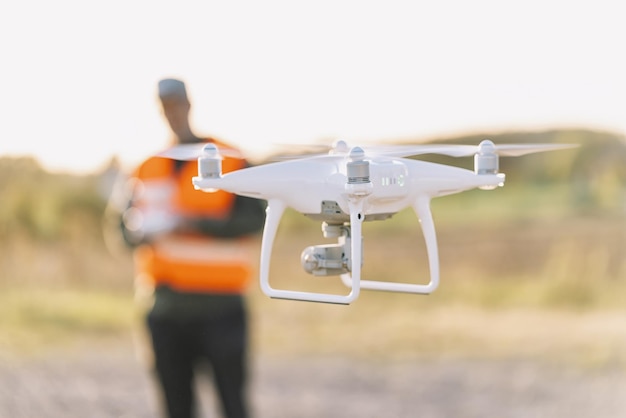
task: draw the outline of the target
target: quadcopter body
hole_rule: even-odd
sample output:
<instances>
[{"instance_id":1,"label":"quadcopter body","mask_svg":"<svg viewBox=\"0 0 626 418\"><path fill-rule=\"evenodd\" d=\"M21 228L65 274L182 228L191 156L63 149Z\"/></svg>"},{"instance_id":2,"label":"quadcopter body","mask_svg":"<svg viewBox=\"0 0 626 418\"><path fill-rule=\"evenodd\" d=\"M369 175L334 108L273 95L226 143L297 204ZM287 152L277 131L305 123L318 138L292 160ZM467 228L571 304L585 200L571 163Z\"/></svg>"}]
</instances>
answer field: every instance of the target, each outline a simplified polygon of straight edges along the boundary
<instances>
[{"instance_id":1,"label":"quadcopter body","mask_svg":"<svg viewBox=\"0 0 626 418\"><path fill-rule=\"evenodd\" d=\"M260 286L269 297L331 303L349 304L359 296L360 289L364 289L424 294L432 293L439 286L439 264L436 234L430 207L430 199L477 188L491 190L504 185L505 175L498 172L498 155L516 156L534 152L565 148L570 145L538 144L502 145L497 147L487 139L477 146L457 145L440 145L349 147L345 141L338 141L328 153L308 156L251 167L224 174L221 171L222 154L228 155L229 150L220 150L213 144L205 144L200 152L196 149L189 153L194 157L198 154L198 176L192 179L195 188L207 192L223 190L239 195L266 200L268 204L265 226L263 231L260 266ZM361 280L362 255L362 223L366 221L383 220L408 207L413 209L420 222L426 245L430 276L427 280L417 280L414 284L372 280ZM316 276L338 275L350 291L344 295L276 289L269 284L270 264L274 241L282 217L286 208L291 208L321 223L323 233L326 238L337 238L337 243L307 247L301 254L301 264L305 271ZM473 171L462 168L407 158L411 156L431 153L459 156L474 155L475 166ZM168 151L163 157L187 159Z\"/></svg>"},{"instance_id":2,"label":"quadcopter body","mask_svg":"<svg viewBox=\"0 0 626 418\"><path fill-rule=\"evenodd\" d=\"M418 196L437 197L479 187L490 188L503 184L504 174L477 175L466 169L404 158L376 155L360 161L352 161L360 148L350 154L321 156L292 160L252 167L223 175L217 179L200 175L193 179L194 185L201 190L219 188L241 195L265 200L280 199L288 206L305 215L318 220L331 222L340 221L349 221L349 199L355 195L364 195L363 208L365 220L383 219L411 205ZM350 165L364 162L368 167L365 173L356 173L355 177L348 173Z\"/></svg>"}]
</instances>

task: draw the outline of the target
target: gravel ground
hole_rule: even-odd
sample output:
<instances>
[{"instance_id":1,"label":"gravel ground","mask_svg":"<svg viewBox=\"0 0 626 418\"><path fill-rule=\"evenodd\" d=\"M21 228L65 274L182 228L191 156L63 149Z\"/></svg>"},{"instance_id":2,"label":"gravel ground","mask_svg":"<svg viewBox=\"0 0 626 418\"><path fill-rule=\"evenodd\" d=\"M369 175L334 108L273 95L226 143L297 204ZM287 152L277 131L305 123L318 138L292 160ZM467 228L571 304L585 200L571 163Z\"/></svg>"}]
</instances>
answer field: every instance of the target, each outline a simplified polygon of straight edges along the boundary
<instances>
[{"instance_id":1,"label":"gravel ground","mask_svg":"<svg viewBox=\"0 0 626 418\"><path fill-rule=\"evenodd\" d=\"M452 359L384 360L368 361L334 357L280 358L275 355L257 354L253 362L251 392L254 416L258 418L287 417L422 417L427 418L450 417L534 417L605 418L626 416L626 371L621 367L560 366L527 360ZM132 341L122 340L114 343L90 344L71 349L51 350L37 356L0 355L0 417L107 417L134 418L158 416L157 399L148 371L136 355ZM206 416L217 416L209 384L203 381L202 405Z\"/></svg>"}]
</instances>

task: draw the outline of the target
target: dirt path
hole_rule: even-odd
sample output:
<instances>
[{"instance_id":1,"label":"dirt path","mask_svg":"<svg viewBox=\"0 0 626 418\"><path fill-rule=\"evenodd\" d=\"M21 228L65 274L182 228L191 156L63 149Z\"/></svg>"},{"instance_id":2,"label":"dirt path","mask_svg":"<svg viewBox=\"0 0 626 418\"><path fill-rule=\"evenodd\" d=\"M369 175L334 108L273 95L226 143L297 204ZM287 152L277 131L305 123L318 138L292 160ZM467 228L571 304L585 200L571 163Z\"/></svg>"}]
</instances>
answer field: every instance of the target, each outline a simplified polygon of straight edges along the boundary
<instances>
[{"instance_id":1,"label":"dirt path","mask_svg":"<svg viewBox=\"0 0 626 418\"><path fill-rule=\"evenodd\" d=\"M259 354L254 358L252 374L252 405L256 418L365 417L525 417L614 418L626 416L626 371L621 367L602 366L593 368L549 365L527 360L502 360L434 359L369 362L338 357L288 358ZM93 417L145 418L157 416L156 399L149 375L134 353L132 341L123 339L113 343L84 345L59 352L57 357L51 352L35 357L0 355L0 417ZM202 403L207 416L215 416L212 396L204 396Z\"/></svg>"}]
</instances>

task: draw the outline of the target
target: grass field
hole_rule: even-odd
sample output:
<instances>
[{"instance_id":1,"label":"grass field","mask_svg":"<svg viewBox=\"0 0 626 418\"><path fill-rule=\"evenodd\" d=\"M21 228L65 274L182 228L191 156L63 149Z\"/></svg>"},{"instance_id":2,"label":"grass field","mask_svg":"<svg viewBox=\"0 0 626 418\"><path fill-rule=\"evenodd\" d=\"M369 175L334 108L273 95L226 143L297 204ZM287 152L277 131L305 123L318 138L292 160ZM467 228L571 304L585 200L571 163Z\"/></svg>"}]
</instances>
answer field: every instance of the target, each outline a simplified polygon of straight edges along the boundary
<instances>
[{"instance_id":1,"label":"grass field","mask_svg":"<svg viewBox=\"0 0 626 418\"><path fill-rule=\"evenodd\" d=\"M567 206L567 194L553 191L506 193L471 192L462 197L446 197L432 203L440 244L441 287L430 296L365 292L349 307L268 299L252 281L250 295L255 345L262 351L280 353L330 353L360 357L442 355L496 357L535 356L593 364L626 361L626 262L622 256L626 243L626 220L614 214L578 214ZM0 347L12 352L32 353L79 340L96 340L126 333L139 326L139 311L133 299L131 261L129 252L111 253L97 240L88 245L54 245L26 240L5 249L4 284L0 299ZM426 280L428 272L419 224L411 211L403 211L388 221L367 223L364 227L365 249L364 278L413 282ZM277 237L271 277L275 287L347 293L336 277L315 278L302 272L298 256L304 247L325 242L317 223L289 211Z\"/></svg>"},{"instance_id":2,"label":"grass field","mask_svg":"<svg viewBox=\"0 0 626 418\"><path fill-rule=\"evenodd\" d=\"M255 341L260 349L281 352L315 351L367 356L420 355L433 352L496 355L532 354L559 357L559 353L578 353L584 359L624 357L622 330L626 331L622 317L626 317L626 197L623 186L623 139L603 133L574 131L502 136L495 142L582 142L579 150L502 161L507 175L507 186L490 192L477 190L433 200L432 207L440 248L441 286L430 296L402 295L365 291L351 306L335 306L267 299L253 279L250 292ZM133 277L131 254L107 238L111 235L101 233L105 202L98 194L98 176L77 177L45 173L29 160L0 160L0 349L18 353L35 352L78 339L96 340L123 334L137 327L140 316L133 297ZM363 279L426 282L429 273L419 223L412 212L406 209L387 221L368 222L364 226ZM319 224L289 210L279 229L272 261L272 285L282 288L347 293L337 277L317 278L304 274L300 265L300 252L307 246L329 242L322 237Z\"/></svg>"}]
</instances>

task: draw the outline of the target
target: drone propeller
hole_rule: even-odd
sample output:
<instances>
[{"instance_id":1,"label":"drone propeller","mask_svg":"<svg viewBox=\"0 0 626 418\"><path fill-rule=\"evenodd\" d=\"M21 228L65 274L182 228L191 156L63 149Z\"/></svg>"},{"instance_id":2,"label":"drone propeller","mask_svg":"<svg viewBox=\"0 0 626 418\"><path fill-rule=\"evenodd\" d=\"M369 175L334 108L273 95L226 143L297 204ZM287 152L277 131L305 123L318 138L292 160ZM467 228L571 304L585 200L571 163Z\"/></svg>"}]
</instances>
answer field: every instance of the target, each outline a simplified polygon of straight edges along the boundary
<instances>
[{"instance_id":1,"label":"drone propeller","mask_svg":"<svg viewBox=\"0 0 626 418\"><path fill-rule=\"evenodd\" d=\"M478 145L422 145L414 146L413 149L407 147L405 156L428 154L438 154L456 157L472 156L476 154L488 152L496 154L500 156L522 156L527 154L571 148L578 146L574 144L542 144L538 143L518 144L503 144L497 145L489 140L484 140Z\"/></svg>"},{"instance_id":2,"label":"drone propeller","mask_svg":"<svg viewBox=\"0 0 626 418\"><path fill-rule=\"evenodd\" d=\"M369 155L375 155L391 157L407 157L428 154L436 154L445 155L453 157L464 157L487 152L491 154L495 153L500 156L522 156L527 154L571 148L578 145L566 144L539 144L535 143L523 144L507 144L495 145L492 141L486 140L477 145L400 145L396 144L386 145L365 145L360 147ZM318 152L306 154L288 155L276 157L278 160L289 159L296 159L313 157L327 155L349 155L350 147L345 141L341 140L336 142L332 147L325 147L325 152Z\"/></svg>"},{"instance_id":3,"label":"drone propeller","mask_svg":"<svg viewBox=\"0 0 626 418\"><path fill-rule=\"evenodd\" d=\"M308 145L304 147L320 149L320 151L281 155L273 157L276 160L288 160L319 157L331 155L338 156L349 156L352 147L345 140L339 140L330 145ZM367 155L376 156L401 157L415 155L420 153L421 146L411 145L398 145L393 144L389 145L358 145Z\"/></svg>"},{"instance_id":4,"label":"drone propeller","mask_svg":"<svg viewBox=\"0 0 626 418\"><path fill-rule=\"evenodd\" d=\"M299 150L295 153L281 154L270 157L271 159L276 161L293 160L299 159L332 155L347 154L350 148L347 142L343 140L336 140L332 145L324 144L278 144L283 148L288 148L292 151L295 147Z\"/></svg>"},{"instance_id":5,"label":"drone propeller","mask_svg":"<svg viewBox=\"0 0 626 418\"><path fill-rule=\"evenodd\" d=\"M226 157L237 158L239 159L244 158L241 152L232 148L220 147L213 143L209 142L207 143L198 143L180 144L166 149L156 154L156 157L168 158L171 159L185 161L191 161L203 156L207 156L221 158Z\"/></svg>"}]
</instances>

